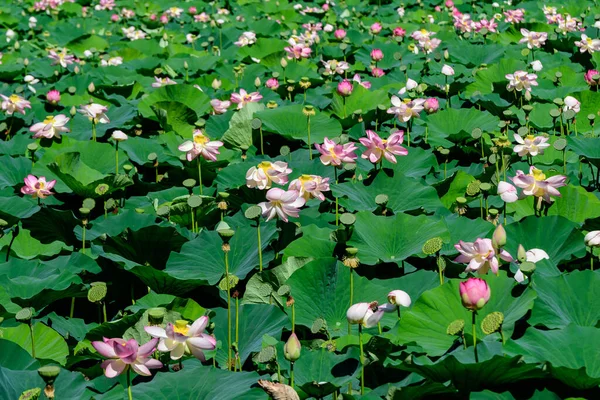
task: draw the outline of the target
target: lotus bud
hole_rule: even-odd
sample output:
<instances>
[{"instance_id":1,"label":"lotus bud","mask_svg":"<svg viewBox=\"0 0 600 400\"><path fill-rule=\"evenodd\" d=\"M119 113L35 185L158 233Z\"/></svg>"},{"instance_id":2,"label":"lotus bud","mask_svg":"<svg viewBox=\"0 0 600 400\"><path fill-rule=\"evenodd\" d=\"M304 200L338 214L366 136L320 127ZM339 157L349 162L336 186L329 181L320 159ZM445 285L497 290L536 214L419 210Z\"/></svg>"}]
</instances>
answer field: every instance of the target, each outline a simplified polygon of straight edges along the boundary
<instances>
[{"instance_id":1,"label":"lotus bud","mask_svg":"<svg viewBox=\"0 0 600 400\"><path fill-rule=\"evenodd\" d=\"M27 58L25 58L23 62L24 66L28 67L27 66L29 65L29 59Z\"/></svg>"},{"instance_id":2,"label":"lotus bud","mask_svg":"<svg viewBox=\"0 0 600 400\"><path fill-rule=\"evenodd\" d=\"M463 306L468 309L474 311L482 309L489 300L491 293L491 291L486 281L479 278L470 278L466 281L460 283L459 291Z\"/></svg>"},{"instance_id":3,"label":"lotus bud","mask_svg":"<svg viewBox=\"0 0 600 400\"><path fill-rule=\"evenodd\" d=\"M261 81L259 77L256 77L254 81L254 84L257 88L261 86Z\"/></svg>"},{"instance_id":4,"label":"lotus bud","mask_svg":"<svg viewBox=\"0 0 600 400\"><path fill-rule=\"evenodd\" d=\"M80 73L80 69L79 66L75 66L74 68L74 72L75 74L79 74Z\"/></svg>"},{"instance_id":5,"label":"lotus bud","mask_svg":"<svg viewBox=\"0 0 600 400\"><path fill-rule=\"evenodd\" d=\"M284 58L282 58L280 62L280 64L282 68L286 68L288 64L286 59Z\"/></svg>"},{"instance_id":6,"label":"lotus bud","mask_svg":"<svg viewBox=\"0 0 600 400\"><path fill-rule=\"evenodd\" d=\"M500 223L496 228L493 234L492 240L492 244L494 248L498 249L504 247L506 244L507 239L506 232L504 228Z\"/></svg>"},{"instance_id":7,"label":"lotus bud","mask_svg":"<svg viewBox=\"0 0 600 400\"><path fill-rule=\"evenodd\" d=\"M93 93L95 90L95 86L93 82L91 82L88 86L87 88L88 92Z\"/></svg>"},{"instance_id":8,"label":"lotus bud","mask_svg":"<svg viewBox=\"0 0 600 400\"><path fill-rule=\"evenodd\" d=\"M520 244L519 245L517 253L517 258L520 262L524 262L527 260L527 256L525 248Z\"/></svg>"},{"instance_id":9,"label":"lotus bud","mask_svg":"<svg viewBox=\"0 0 600 400\"><path fill-rule=\"evenodd\" d=\"M444 50L443 55L445 60L448 60L449 58L449 54L448 50Z\"/></svg>"},{"instance_id":10,"label":"lotus bud","mask_svg":"<svg viewBox=\"0 0 600 400\"><path fill-rule=\"evenodd\" d=\"M410 307L411 303L411 299L409 295L405 292L401 290L394 290L390 292L389 292L387 296L388 300L389 303L396 306L401 307L399 306L406 307Z\"/></svg>"},{"instance_id":11,"label":"lotus bud","mask_svg":"<svg viewBox=\"0 0 600 400\"><path fill-rule=\"evenodd\" d=\"M221 80L215 78L212 82L212 84L211 85L214 90L218 90L221 86L222 83Z\"/></svg>"},{"instance_id":12,"label":"lotus bud","mask_svg":"<svg viewBox=\"0 0 600 400\"><path fill-rule=\"evenodd\" d=\"M292 333L284 346L284 357L289 361L293 362L299 359L301 352L301 344L297 337L295 333Z\"/></svg>"},{"instance_id":13,"label":"lotus bud","mask_svg":"<svg viewBox=\"0 0 600 400\"><path fill-rule=\"evenodd\" d=\"M70 110L70 114L73 118L76 115L77 111L76 107L74 106L73 107L72 106Z\"/></svg>"}]
</instances>

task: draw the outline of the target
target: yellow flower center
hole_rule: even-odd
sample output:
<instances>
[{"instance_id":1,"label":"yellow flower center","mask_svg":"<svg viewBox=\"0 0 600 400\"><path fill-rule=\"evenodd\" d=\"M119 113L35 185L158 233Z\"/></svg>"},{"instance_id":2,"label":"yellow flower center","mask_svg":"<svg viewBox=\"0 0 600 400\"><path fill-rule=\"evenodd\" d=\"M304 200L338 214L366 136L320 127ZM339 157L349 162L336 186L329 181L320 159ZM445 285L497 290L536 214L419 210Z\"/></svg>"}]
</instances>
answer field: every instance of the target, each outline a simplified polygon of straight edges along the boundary
<instances>
[{"instance_id":1,"label":"yellow flower center","mask_svg":"<svg viewBox=\"0 0 600 400\"><path fill-rule=\"evenodd\" d=\"M196 134L193 139L194 143L201 144L205 144L209 141L208 137L207 137L202 134Z\"/></svg>"},{"instance_id":2,"label":"yellow flower center","mask_svg":"<svg viewBox=\"0 0 600 400\"><path fill-rule=\"evenodd\" d=\"M45 124L52 124L56 121L55 120L54 116L47 116L43 122Z\"/></svg>"},{"instance_id":3,"label":"yellow flower center","mask_svg":"<svg viewBox=\"0 0 600 400\"><path fill-rule=\"evenodd\" d=\"M267 161L262 161L258 166L258 168L263 170L265 173L266 175L267 170L271 168L272 164L271 163Z\"/></svg>"},{"instance_id":4,"label":"yellow flower center","mask_svg":"<svg viewBox=\"0 0 600 400\"><path fill-rule=\"evenodd\" d=\"M421 29L420 32L424 35L428 34L428 31L425 29Z\"/></svg>"},{"instance_id":5,"label":"yellow flower center","mask_svg":"<svg viewBox=\"0 0 600 400\"><path fill-rule=\"evenodd\" d=\"M45 183L42 181L38 181L37 185L38 189L44 189L45 187Z\"/></svg>"},{"instance_id":6,"label":"yellow flower center","mask_svg":"<svg viewBox=\"0 0 600 400\"><path fill-rule=\"evenodd\" d=\"M592 44L592 39L588 37L587 39L586 37L586 40L588 44Z\"/></svg>"},{"instance_id":7,"label":"yellow flower center","mask_svg":"<svg viewBox=\"0 0 600 400\"><path fill-rule=\"evenodd\" d=\"M9 98L9 99L12 103L16 103L16 102L20 101L20 97L18 95L14 94L12 94Z\"/></svg>"},{"instance_id":8,"label":"yellow flower center","mask_svg":"<svg viewBox=\"0 0 600 400\"><path fill-rule=\"evenodd\" d=\"M546 179L546 175L540 170L536 168L533 168L533 170L531 174L537 182L538 181L543 181Z\"/></svg>"},{"instance_id":9,"label":"yellow flower center","mask_svg":"<svg viewBox=\"0 0 600 400\"><path fill-rule=\"evenodd\" d=\"M190 328L185 320L177 320L174 325L173 328L174 332L187 336L188 333Z\"/></svg>"},{"instance_id":10,"label":"yellow flower center","mask_svg":"<svg viewBox=\"0 0 600 400\"><path fill-rule=\"evenodd\" d=\"M535 139L534 135L530 135L532 134L526 136L527 141L528 140L533 141Z\"/></svg>"}]
</instances>

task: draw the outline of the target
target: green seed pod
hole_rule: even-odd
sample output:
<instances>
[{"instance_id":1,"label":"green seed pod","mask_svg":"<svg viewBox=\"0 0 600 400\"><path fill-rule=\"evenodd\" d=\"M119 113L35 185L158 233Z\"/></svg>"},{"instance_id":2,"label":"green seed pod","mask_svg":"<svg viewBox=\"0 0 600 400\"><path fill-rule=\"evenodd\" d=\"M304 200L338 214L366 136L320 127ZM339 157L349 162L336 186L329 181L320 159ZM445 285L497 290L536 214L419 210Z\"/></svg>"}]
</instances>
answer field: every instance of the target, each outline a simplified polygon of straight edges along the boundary
<instances>
[{"instance_id":1,"label":"green seed pod","mask_svg":"<svg viewBox=\"0 0 600 400\"><path fill-rule=\"evenodd\" d=\"M492 312L483 319L481 323L481 328L484 333L488 335L501 330L502 324L504 320L504 315L500 312Z\"/></svg>"},{"instance_id":2,"label":"green seed pod","mask_svg":"<svg viewBox=\"0 0 600 400\"><path fill-rule=\"evenodd\" d=\"M321 318L317 318L313 323L311 327L311 332L314 334L318 333L320 331L326 326L326 322L325 320Z\"/></svg>"},{"instance_id":3,"label":"green seed pod","mask_svg":"<svg viewBox=\"0 0 600 400\"><path fill-rule=\"evenodd\" d=\"M89 301L93 303L98 303L102 301L106 297L107 293L107 288L106 283L102 282L95 282L92 283L87 295Z\"/></svg>"},{"instance_id":4,"label":"green seed pod","mask_svg":"<svg viewBox=\"0 0 600 400\"><path fill-rule=\"evenodd\" d=\"M25 307L20 310L16 313L15 318L18 322L28 323L32 320L34 310L30 307Z\"/></svg>"},{"instance_id":5,"label":"green seed pod","mask_svg":"<svg viewBox=\"0 0 600 400\"><path fill-rule=\"evenodd\" d=\"M22 393L18 399L19 400L36 400L40 399L41 393L41 389L39 388L32 388L34 389L29 389L23 392Z\"/></svg>"},{"instance_id":6,"label":"green seed pod","mask_svg":"<svg viewBox=\"0 0 600 400\"><path fill-rule=\"evenodd\" d=\"M53 384L60 373L61 371L60 367L52 365L47 365L38 369L38 373L41 378L43 379L47 386L48 385L53 385Z\"/></svg>"},{"instance_id":7,"label":"green seed pod","mask_svg":"<svg viewBox=\"0 0 600 400\"><path fill-rule=\"evenodd\" d=\"M388 203L389 199L389 197L385 194L380 194L375 197L375 203L380 206L384 206Z\"/></svg>"},{"instance_id":8,"label":"green seed pod","mask_svg":"<svg viewBox=\"0 0 600 400\"><path fill-rule=\"evenodd\" d=\"M356 216L350 213L345 213L341 215L339 219L342 224L346 226L350 226L354 224L356 221Z\"/></svg>"},{"instance_id":9,"label":"green seed pod","mask_svg":"<svg viewBox=\"0 0 600 400\"><path fill-rule=\"evenodd\" d=\"M465 325L465 321L462 319L457 319L452 322L448 325L446 333L453 336L462 334L464 330Z\"/></svg>"},{"instance_id":10,"label":"green seed pod","mask_svg":"<svg viewBox=\"0 0 600 400\"><path fill-rule=\"evenodd\" d=\"M257 219L261 216L262 212L262 209L258 206L255 205L250 207L246 210L244 214L247 219L253 220Z\"/></svg>"},{"instance_id":11,"label":"green seed pod","mask_svg":"<svg viewBox=\"0 0 600 400\"><path fill-rule=\"evenodd\" d=\"M470 182L467 187L466 190L466 194L470 196L475 196L480 192L480 188L481 182L478 180L473 180L475 181Z\"/></svg>"},{"instance_id":12,"label":"green seed pod","mask_svg":"<svg viewBox=\"0 0 600 400\"><path fill-rule=\"evenodd\" d=\"M162 307L155 307L157 308L152 308L148 310L148 320L150 325L157 326L162 324L164 320L164 318L166 314L166 309Z\"/></svg>"},{"instance_id":13,"label":"green seed pod","mask_svg":"<svg viewBox=\"0 0 600 400\"><path fill-rule=\"evenodd\" d=\"M441 250L443 245L443 240L439 237L435 237L426 241L422 248L423 253L427 255L431 255L435 254Z\"/></svg>"},{"instance_id":14,"label":"green seed pod","mask_svg":"<svg viewBox=\"0 0 600 400\"><path fill-rule=\"evenodd\" d=\"M267 363L275 359L276 357L276 348L273 346L268 346L262 349L256 354L254 358L257 362L262 363Z\"/></svg>"},{"instance_id":15,"label":"green seed pod","mask_svg":"<svg viewBox=\"0 0 600 400\"><path fill-rule=\"evenodd\" d=\"M228 274L229 285L229 289L231 289L235 287L239 282L239 278L236 276L232 274ZM227 279L224 277L219 283L218 285L221 290L226 291L227 289Z\"/></svg>"}]
</instances>

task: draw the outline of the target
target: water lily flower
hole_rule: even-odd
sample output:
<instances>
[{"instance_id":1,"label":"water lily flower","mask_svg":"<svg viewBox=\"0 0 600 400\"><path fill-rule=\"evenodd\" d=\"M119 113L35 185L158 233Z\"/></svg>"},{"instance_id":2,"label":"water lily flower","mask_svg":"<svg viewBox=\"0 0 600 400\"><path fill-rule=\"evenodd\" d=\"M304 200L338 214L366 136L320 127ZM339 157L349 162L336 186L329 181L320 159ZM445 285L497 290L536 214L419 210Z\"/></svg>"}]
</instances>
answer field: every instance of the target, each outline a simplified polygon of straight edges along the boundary
<instances>
[{"instance_id":1,"label":"water lily flower","mask_svg":"<svg viewBox=\"0 0 600 400\"><path fill-rule=\"evenodd\" d=\"M522 27L520 31L523 37L518 43L527 43L527 47L530 49L539 48L544 45L547 39L548 35L546 32L534 32L523 28Z\"/></svg>"},{"instance_id":2,"label":"water lily flower","mask_svg":"<svg viewBox=\"0 0 600 400\"><path fill-rule=\"evenodd\" d=\"M479 238L472 242L465 242L461 240L454 246L461 254L453 261L463 263L468 263L465 272L477 272L480 274L485 274L491 269L493 273L497 273L499 266L498 260L491 239L485 238L483 239ZM499 257L504 260L510 262L514 259L506 252L498 254Z\"/></svg>"},{"instance_id":3,"label":"water lily flower","mask_svg":"<svg viewBox=\"0 0 600 400\"><path fill-rule=\"evenodd\" d=\"M290 190L295 190L299 192L299 196L303 197L307 200L312 198L316 198L322 201L325 200L324 191L330 191L329 178L324 178L317 175L301 175L300 177L290 182L289 187Z\"/></svg>"},{"instance_id":4,"label":"water lily flower","mask_svg":"<svg viewBox=\"0 0 600 400\"><path fill-rule=\"evenodd\" d=\"M576 41L575 44L579 49L581 53L587 52L591 54L597 51L600 51L600 39L591 39L586 35L582 33L580 41Z\"/></svg>"},{"instance_id":5,"label":"water lily flower","mask_svg":"<svg viewBox=\"0 0 600 400\"><path fill-rule=\"evenodd\" d=\"M264 97L258 92L247 93L244 89L240 89L239 93L232 93L231 95L230 102L238 104L237 109L242 109L246 104L256 102L258 102Z\"/></svg>"},{"instance_id":6,"label":"water lily flower","mask_svg":"<svg viewBox=\"0 0 600 400\"><path fill-rule=\"evenodd\" d=\"M56 105L61 99L60 92L57 90L50 90L46 95L46 100L50 103L54 105Z\"/></svg>"},{"instance_id":7,"label":"water lily flower","mask_svg":"<svg viewBox=\"0 0 600 400\"><path fill-rule=\"evenodd\" d=\"M353 77L352 81L357 83L363 87L367 89L370 89L371 87L371 83L367 81L362 81L359 74L355 74Z\"/></svg>"},{"instance_id":8,"label":"water lily flower","mask_svg":"<svg viewBox=\"0 0 600 400\"><path fill-rule=\"evenodd\" d=\"M514 134L515 141L519 143L512 149L521 157L529 154L532 156L540 155L544 154L544 150L550 146L548 142L549 138L542 136L538 136L528 135L523 138L518 134Z\"/></svg>"},{"instance_id":9,"label":"water lily flower","mask_svg":"<svg viewBox=\"0 0 600 400\"><path fill-rule=\"evenodd\" d=\"M542 171L532 166L530 168L530 173L526 175L520 170L517 171L517 175L511 179L516 186L522 189L525 195L533 195L549 203L553 201L552 196L560 197L561 195L558 188L566 185L566 176L558 175L548 178L546 176Z\"/></svg>"},{"instance_id":10,"label":"water lily flower","mask_svg":"<svg viewBox=\"0 0 600 400\"><path fill-rule=\"evenodd\" d=\"M344 79L339 83L337 87L337 91L340 96L346 97L351 95L353 91L353 86L351 82L350 84L350 80Z\"/></svg>"},{"instance_id":11,"label":"water lily flower","mask_svg":"<svg viewBox=\"0 0 600 400\"><path fill-rule=\"evenodd\" d=\"M588 70L584 76L585 81L591 86L596 86L598 85L598 81L593 79L593 77L600 74L597 70Z\"/></svg>"},{"instance_id":12,"label":"water lily flower","mask_svg":"<svg viewBox=\"0 0 600 400\"><path fill-rule=\"evenodd\" d=\"M266 194L267 202L262 202L258 204L262 211L262 216L268 221L276 217L276 216L285 222L288 222L288 216L298 218L300 209L306 202L304 198L300 196L298 191L294 190L285 191L279 188L271 188Z\"/></svg>"},{"instance_id":13,"label":"water lily flower","mask_svg":"<svg viewBox=\"0 0 600 400\"><path fill-rule=\"evenodd\" d=\"M70 119L62 114L55 116L47 116L43 122L37 123L30 127L30 131L34 133L34 138L40 138L42 137L50 139L54 137L60 138L62 132L69 132L70 130L65 126Z\"/></svg>"},{"instance_id":14,"label":"water lily flower","mask_svg":"<svg viewBox=\"0 0 600 400\"><path fill-rule=\"evenodd\" d=\"M110 122L109 118L105 114L108 110L108 108L102 105L95 103L84 105L77 111L86 116L94 123L103 123L105 124Z\"/></svg>"},{"instance_id":15,"label":"water lily flower","mask_svg":"<svg viewBox=\"0 0 600 400\"><path fill-rule=\"evenodd\" d=\"M27 108L31 109L31 103L19 95L13 94L7 97L7 96L0 94L0 96L3 100L1 104L2 109L7 113L5 114L11 115L16 112L20 113L25 115L25 109Z\"/></svg>"},{"instance_id":16,"label":"water lily flower","mask_svg":"<svg viewBox=\"0 0 600 400\"><path fill-rule=\"evenodd\" d=\"M427 98L424 103L423 105L424 109L428 114L432 114L438 111L439 109L439 101L435 98L431 97L433 98Z\"/></svg>"},{"instance_id":17,"label":"water lily flower","mask_svg":"<svg viewBox=\"0 0 600 400\"><path fill-rule=\"evenodd\" d=\"M403 101L396 96L392 96L391 101L393 106L386 111L390 114L394 114L397 118L404 122L408 122L411 118L415 117L419 117L419 113L424 110L425 99L406 99Z\"/></svg>"},{"instance_id":18,"label":"water lily flower","mask_svg":"<svg viewBox=\"0 0 600 400\"><path fill-rule=\"evenodd\" d=\"M323 60L322 62L325 68L323 75L327 76L337 74L341 75L350 68L349 64L347 62L343 61L332 60L326 61Z\"/></svg>"},{"instance_id":19,"label":"water lily flower","mask_svg":"<svg viewBox=\"0 0 600 400\"><path fill-rule=\"evenodd\" d=\"M107 378L113 378L128 370L130 368L140 375L145 376L151 376L150 369L156 369L161 368L163 364L158 360L151 358L152 354L155 350L158 339L152 339L140 347L135 339L126 340L119 338L108 339L104 337L103 341L96 341L92 342L92 346L97 350L99 354L107 358L101 365Z\"/></svg>"},{"instance_id":20,"label":"water lily flower","mask_svg":"<svg viewBox=\"0 0 600 400\"><path fill-rule=\"evenodd\" d=\"M377 302L371 303L362 302L352 305L347 311L347 319L350 324L360 324L366 328L370 328L376 326L379 322L383 316L384 310L377 308Z\"/></svg>"},{"instance_id":21,"label":"water lily flower","mask_svg":"<svg viewBox=\"0 0 600 400\"><path fill-rule=\"evenodd\" d=\"M379 162L384 157L389 161L395 164L397 161L395 155L408 155L408 150L400 145L403 141L404 133L402 130L398 130L392 133L388 139L383 139L377 135L377 133L371 130L366 130L367 137L359 139L360 143L368 149L360 156L365 159L366 159L375 164Z\"/></svg>"},{"instance_id":22,"label":"water lily flower","mask_svg":"<svg viewBox=\"0 0 600 400\"><path fill-rule=\"evenodd\" d=\"M454 69L451 67L447 65L444 65L441 70L441 73L444 75L449 76L453 76L455 73Z\"/></svg>"},{"instance_id":23,"label":"water lily flower","mask_svg":"<svg viewBox=\"0 0 600 400\"><path fill-rule=\"evenodd\" d=\"M217 161L217 155L220 154L219 147L223 146L223 142L219 141L211 141L209 137L203 134L202 130L196 129L193 134L193 140L182 143L178 148L181 151L186 152L186 160L191 161L200 155L205 159L211 161Z\"/></svg>"},{"instance_id":24,"label":"water lily flower","mask_svg":"<svg viewBox=\"0 0 600 400\"><path fill-rule=\"evenodd\" d=\"M337 144L325 136L323 145L315 144L315 148L321 153L320 160L325 165L330 165L339 166L343 163L354 163L357 157L357 156L354 152L357 148L355 144L351 142L343 145Z\"/></svg>"},{"instance_id":25,"label":"water lily flower","mask_svg":"<svg viewBox=\"0 0 600 400\"><path fill-rule=\"evenodd\" d=\"M62 66L60 67L66 68L68 64L69 65L73 63L75 58L73 55L68 55L66 49L64 49L59 53L58 53L54 50L50 50L49 53L48 58L49 58L55 61L50 65L54 65L58 64Z\"/></svg>"},{"instance_id":26,"label":"water lily flower","mask_svg":"<svg viewBox=\"0 0 600 400\"><path fill-rule=\"evenodd\" d=\"M537 60L535 60L530 63L534 72L538 72L542 70L543 68L543 66L541 62Z\"/></svg>"},{"instance_id":27,"label":"water lily flower","mask_svg":"<svg viewBox=\"0 0 600 400\"><path fill-rule=\"evenodd\" d=\"M501 180L498 184L498 194L506 203L510 203L518 201L518 196L516 187L509 183Z\"/></svg>"},{"instance_id":28,"label":"water lily flower","mask_svg":"<svg viewBox=\"0 0 600 400\"><path fill-rule=\"evenodd\" d=\"M504 76L510 81L507 86L507 90L511 92L516 90L516 91L520 92L524 90L527 91L531 91L531 86L538 86L536 74L530 74L525 71L518 70L512 74L508 74Z\"/></svg>"},{"instance_id":29,"label":"water lily flower","mask_svg":"<svg viewBox=\"0 0 600 400\"><path fill-rule=\"evenodd\" d=\"M268 161L264 161L255 166L251 167L246 174L246 184L248 188L268 189L275 183L280 185L284 185L288 183L288 176L292 171L286 162L278 161L272 163Z\"/></svg>"},{"instance_id":30,"label":"water lily flower","mask_svg":"<svg viewBox=\"0 0 600 400\"><path fill-rule=\"evenodd\" d=\"M178 84L177 83L168 77L162 78L154 76L155 81L151 86L155 88L159 88L165 86Z\"/></svg>"},{"instance_id":31,"label":"water lily flower","mask_svg":"<svg viewBox=\"0 0 600 400\"><path fill-rule=\"evenodd\" d=\"M34 175L29 174L24 180L25 185L21 189L21 193L27 195L31 195L35 200L36 198L43 199L55 193L50 190L56 185L56 180L54 180L47 182L45 177L41 176L38 180Z\"/></svg>"},{"instance_id":32,"label":"water lily flower","mask_svg":"<svg viewBox=\"0 0 600 400\"><path fill-rule=\"evenodd\" d=\"M584 239L586 246L593 247L599 247L600 245L600 230L595 230L597 231L591 231L587 233Z\"/></svg>"},{"instance_id":33,"label":"water lily flower","mask_svg":"<svg viewBox=\"0 0 600 400\"><path fill-rule=\"evenodd\" d=\"M216 347L216 340L213 336L203 333L210 319L206 316L202 316L195 321L190 325L184 320L178 320L173 324L168 322L166 329L156 326L147 326L143 329L152 337L160 339L157 349L162 352L169 353L172 360L178 360L185 354L190 354L202 361L205 361L204 350L214 350Z\"/></svg>"},{"instance_id":34,"label":"water lily flower","mask_svg":"<svg viewBox=\"0 0 600 400\"><path fill-rule=\"evenodd\" d=\"M243 32L242 34L234 44L235 45L239 47L243 47L251 45L255 43L256 41L256 34L253 32Z\"/></svg>"},{"instance_id":35,"label":"water lily flower","mask_svg":"<svg viewBox=\"0 0 600 400\"><path fill-rule=\"evenodd\" d=\"M221 101L217 99L214 99L210 101L211 106L213 107L214 113L218 115L227 112L228 108L230 107L231 103L230 101Z\"/></svg>"},{"instance_id":36,"label":"water lily flower","mask_svg":"<svg viewBox=\"0 0 600 400\"><path fill-rule=\"evenodd\" d=\"M468 280L459 284L459 291L462 303L464 307L470 310L481 310L489 300L491 295L491 291L486 281L479 278L469 278Z\"/></svg>"},{"instance_id":37,"label":"water lily flower","mask_svg":"<svg viewBox=\"0 0 600 400\"><path fill-rule=\"evenodd\" d=\"M410 307L412 301L409 295L405 292L401 290L393 290L388 293L387 297L389 303L398 307L402 306L403 307Z\"/></svg>"},{"instance_id":38,"label":"water lily flower","mask_svg":"<svg viewBox=\"0 0 600 400\"><path fill-rule=\"evenodd\" d=\"M566 96L564 100L564 104L563 111L573 110L576 114L580 111L580 107L581 103L578 100L571 96Z\"/></svg>"}]
</instances>

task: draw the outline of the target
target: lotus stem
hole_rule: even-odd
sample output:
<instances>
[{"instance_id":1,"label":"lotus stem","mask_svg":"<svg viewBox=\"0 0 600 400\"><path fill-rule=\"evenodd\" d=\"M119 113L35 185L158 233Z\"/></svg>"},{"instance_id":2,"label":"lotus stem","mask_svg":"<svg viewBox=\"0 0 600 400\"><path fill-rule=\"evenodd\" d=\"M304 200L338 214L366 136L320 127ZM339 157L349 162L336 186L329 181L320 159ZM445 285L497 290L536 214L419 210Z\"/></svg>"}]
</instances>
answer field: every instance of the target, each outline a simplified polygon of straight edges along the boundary
<instances>
[{"instance_id":1,"label":"lotus stem","mask_svg":"<svg viewBox=\"0 0 600 400\"><path fill-rule=\"evenodd\" d=\"M232 342L231 327L232 322L231 321L231 307L230 294L229 269L228 252L225 252L225 274L227 294L227 311L228 329L227 334L228 332L228 357L227 361L228 365L228 370L231 370L232 348L231 347Z\"/></svg>"},{"instance_id":2,"label":"lotus stem","mask_svg":"<svg viewBox=\"0 0 600 400\"><path fill-rule=\"evenodd\" d=\"M116 157L115 156L116 161L116 165L115 174L118 175L119 165L119 160L118 151L119 141L116 141L116 149L115 153Z\"/></svg>"},{"instance_id":3,"label":"lotus stem","mask_svg":"<svg viewBox=\"0 0 600 400\"><path fill-rule=\"evenodd\" d=\"M294 361L290 362L290 385L293 389L294 388Z\"/></svg>"},{"instance_id":4,"label":"lotus stem","mask_svg":"<svg viewBox=\"0 0 600 400\"><path fill-rule=\"evenodd\" d=\"M444 278L442 266L440 262L439 263L440 256L438 256L438 263L437 261L439 273L440 285L441 287L444 283ZM399 310L399 307L398 308Z\"/></svg>"},{"instance_id":5,"label":"lotus stem","mask_svg":"<svg viewBox=\"0 0 600 400\"><path fill-rule=\"evenodd\" d=\"M235 317L235 342L238 347L239 345L239 297L236 296L235 311L236 316ZM236 357L236 366L238 359L240 363L239 368L241 373L241 361L238 356L239 352L239 347L237 348Z\"/></svg>"},{"instance_id":6,"label":"lotus stem","mask_svg":"<svg viewBox=\"0 0 600 400\"><path fill-rule=\"evenodd\" d=\"M197 158L198 171L199 181L199 192L201 196L203 195L202 182L202 171L200 157L199 155Z\"/></svg>"},{"instance_id":7,"label":"lotus stem","mask_svg":"<svg viewBox=\"0 0 600 400\"><path fill-rule=\"evenodd\" d=\"M311 141L311 136L310 119L310 115L308 115L307 118L307 134L309 155L309 160L312 160Z\"/></svg>"},{"instance_id":8,"label":"lotus stem","mask_svg":"<svg viewBox=\"0 0 600 400\"><path fill-rule=\"evenodd\" d=\"M593 271L594 271L594 257L593 253L591 253L590 264L590 270Z\"/></svg>"},{"instance_id":9,"label":"lotus stem","mask_svg":"<svg viewBox=\"0 0 600 400\"><path fill-rule=\"evenodd\" d=\"M502 343L504 346L505 342L505 336L501 328L500 328L499 332L501 337Z\"/></svg>"},{"instance_id":10,"label":"lotus stem","mask_svg":"<svg viewBox=\"0 0 600 400\"><path fill-rule=\"evenodd\" d=\"M258 245L257 250L258 248L259 266L259 271L262 272L263 268L262 246L261 236L260 223L260 219L258 219L257 222L257 233Z\"/></svg>"},{"instance_id":11,"label":"lotus stem","mask_svg":"<svg viewBox=\"0 0 600 400\"><path fill-rule=\"evenodd\" d=\"M35 360L36 357L35 348L34 331L32 323L30 319L28 326L29 325L30 334L31 338L31 344L32 356Z\"/></svg>"},{"instance_id":12,"label":"lotus stem","mask_svg":"<svg viewBox=\"0 0 600 400\"><path fill-rule=\"evenodd\" d=\"M96 124L94 120L92 120L92 138L95 143L96 141Z\"/></svg>"},{"instance_id":13,"label":"lotus stem","mask_svg":"<svg viewBox=\"0 0 600 400\"><path fill-rule=\"evenodd\" d=\"M343 97L343 110L344 120L347 116L346 109L346 99L347 98Z\"/></svg>"},{"instance_id":14,"label":"lotus stem","mask_svg":"<svg viewBox=\"0 0 600 400\"><path fill-rule=\"evenodd\" d=\"M473 338L474 350L475 362L478 363L478 355L476 345L477 345L476 332L476 311L472 311L472 334Z\"/></svg>"},{"instance_id":15,"label":"lotus stem","mask_svg":"<svg viewBox=\"0 0 600 400\"><path fill-rule=\"evenodd\" d=\"M362 328L362 324L359 324L358 328L359 334L359 343L360 353L361 373L361 396L364 395L364 358L363 343Z\"/></svg>"},{"instance_id":16,"label":"lotus stem","mask_svg":"<svg viewBox=\"0 0 600 400\"><path fill-rule=\"evenodd\" d=\"M131 369L128 365L127 368L127 382L128 398L129 400L133 400L132 392L131 387Z\"/></svg>"},{"instance_id":17,"label":"lotus stem","mask_svg":"<svg viewBox=\"0 0 600 400\"><path fill-rule=\"evenodd\" d=\"M351 268L349 268L350 272L350 308L353 304L353 296L354 286L353 269ZM348 323L348 333L350 336L351 332L351 325L352 324Z\"/></svg>"},{"instance_id":18,"label":"lotus stem","mask_svg":"<svg viewBox=\"0 0 600 400\"><path fill-rule=\"evenodd\" d=\"M293 302L291 306L292 322L292 333L295 333L295 305Z\"/></svg>"},{"instance_id":19,"label":"lotus stem","mask_svg":"<svg viewBox=\"0 0 600 400\"><path fill-rule=\"evenodd\" d=\"M464 333L464 329L461 333L462 340L464 349L466 350L467 349L467 345Z\"/></svg>"},{"instance_id":20,"label":"lotus stem","mask_svg":"<svg viewBox=\"0 0 600 400\"><path fill-rule=\"evenodd\" d=\"M264 148L263 139L263 135L262 124L261 127L259 129L260 140L261 150L261 155L264 155Z\"/></svg>"},{"instance_id":21,"label":"lotus stem","mask_svg":"<svg viewBox=\"0 0 600 400\"><path fill-rule=\"evenodd\" d=\"M425 129L425 142L427 145L428 141L428 126L426 126Z\"/></svg>"},{"instance_id":22,"label":"lotus stem","mask_svg":"<svg viewBox=\"0 0 600 400\"><path fill-rule=\"evenodd\" d=\"M70 312L69 317L72 318L73 318L74 314L75 304L75 297L72 297L71 300Z\"/></svg>"},{"instance_id":23,"label":"lotus stem","mask_svg":"<svg viewBox=\"0 0 600 400\"><path fill-rule=\"evenodd\" d=\"M15 226L11 233L12 233L12 237L7 250L6 258L6 262L8 262L12 246L16 237L18 234L18 226ZM38 200L39 202L39 197Z\"/></svg>"},{"instance_id":24,"label":"lotus stem","mask_svg":"<svg viewBox=\"0 0 600 400\"><path fill-rule=\"evenodd\" d=\"M106 305L105 301L102 301L102 305L103 319L104 323L108 322L107 321Z\"/></svg>"},{"instance_id":25,"label":"lotus stem","mask_svg":"<svg viewBox=\"0 0 600 400\"><path fill-rule=\"evenodd\" d=\"M190 208L191 222L191 228L192 232L195 232L195 213L193 208Z\"/></svg>"},{"instance_id":26,"label":"lotus stem","mask_svg":"<svg viewBox=\"0 0 600 400\"><path fill-rule=\"evenodd\" d=\"M337 196L335 196L335 212L336 220L335 218L336 224L336 226L339 226L339 205ZM337 168L338 167L334 166L334 174L336 186L338 183L338 177Z\"/></svg>"}]
</instances>

